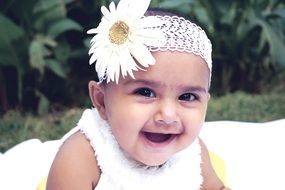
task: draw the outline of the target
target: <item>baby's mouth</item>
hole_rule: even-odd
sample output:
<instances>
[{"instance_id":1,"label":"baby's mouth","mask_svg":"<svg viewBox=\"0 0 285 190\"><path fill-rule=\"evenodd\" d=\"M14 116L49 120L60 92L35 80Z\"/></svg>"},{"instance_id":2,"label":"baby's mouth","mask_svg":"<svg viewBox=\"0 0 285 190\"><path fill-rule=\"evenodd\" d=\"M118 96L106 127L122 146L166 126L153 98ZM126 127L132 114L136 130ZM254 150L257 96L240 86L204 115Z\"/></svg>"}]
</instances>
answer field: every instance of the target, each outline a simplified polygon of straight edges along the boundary
<instances>
[{"instance_id":1,"label":"baby's mouth","mask_svg":"<svg viewBox=\"0 0 285 190\"><path fill-rule=\"evenodd\" d=\"M173 138L173 134L167 134L159 133L143 132L143 134L146 138L148 140L155 143L162 143L168 141L172 136Z\"/></svg>"}]
</instances>

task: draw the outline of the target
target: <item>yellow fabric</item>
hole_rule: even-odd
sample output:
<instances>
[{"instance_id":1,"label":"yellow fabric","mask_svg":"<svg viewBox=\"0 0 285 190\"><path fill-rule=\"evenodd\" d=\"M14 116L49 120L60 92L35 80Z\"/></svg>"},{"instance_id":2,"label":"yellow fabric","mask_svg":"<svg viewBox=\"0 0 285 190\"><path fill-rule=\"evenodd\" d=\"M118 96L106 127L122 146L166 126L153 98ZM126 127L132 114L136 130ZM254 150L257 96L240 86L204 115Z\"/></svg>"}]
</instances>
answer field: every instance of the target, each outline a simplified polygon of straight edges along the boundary
<instances>
[{"instance_id":1,"label":"yellow fabric","mask_svg":"<svg viewBox=\"0 0 285 190\"><path fill-rule=\"evenodd\" d=\"M215 153L211 151L209 151L210 158L212 165L218 176L222 181L223 182L226 187L227 185L226 176L225 163L223 159L221 157Z\"/></svg>"},{"instance_id":2,"label":"yellow fabric","mask_svg":"<svg viewBox=\"0 0 285 190\"><path fill-rule=\"evenodd\" d=\"M221 179L225 186L227 186L226 176L225 163L223 159L218 155L215 153L211 151L209 151L210 159L214 169L216 172L219 178ZM47 179L47 177L44 177L39 184L39 185L36 190L45 190Z\"/></svg>"},{"instance_id":3,"label":"yellow fabric","mask_svg":"<svg viewBox=\"0 0 285 190\"><path fill-rule=\"evenodd\" d=\"M42 178L42 179L39 184L36 190L45 190L47 181L47 177L46 177Z\"/></svg>"}]
</instances>

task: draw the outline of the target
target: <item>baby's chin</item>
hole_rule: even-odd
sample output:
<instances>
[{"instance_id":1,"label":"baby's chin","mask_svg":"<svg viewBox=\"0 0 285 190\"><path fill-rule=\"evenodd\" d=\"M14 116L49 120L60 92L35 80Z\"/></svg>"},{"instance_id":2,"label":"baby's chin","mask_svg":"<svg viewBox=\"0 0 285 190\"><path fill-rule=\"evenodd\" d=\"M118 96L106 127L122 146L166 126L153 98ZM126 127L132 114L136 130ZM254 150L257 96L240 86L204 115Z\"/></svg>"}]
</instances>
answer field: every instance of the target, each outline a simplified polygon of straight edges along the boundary
<instances>
[{"instance_id":1,"label":"baby's chin","mask_svg":"<svg viewBox=\"0 0 285 190\"><path fill-rule=\"evenodd\" d=\"M141 167L150 168L154 168L155 166L155 168L163 166L167 161L163 162L146 162L142 163L144 162L139 162L138 166Z\"/></svg>"},{"instance_id":2,"label":"baby's chin","mask_svg":"<svg viewBox=\"0 0 285 190\"><path fill-rule=\"evenodd\" d=\"M140 163L140 165L148 167L160 167L166 163L170 158L166 158L154 159L153 158L151 159L138 160L136 161Z\"/></svg>"}]
</instances>

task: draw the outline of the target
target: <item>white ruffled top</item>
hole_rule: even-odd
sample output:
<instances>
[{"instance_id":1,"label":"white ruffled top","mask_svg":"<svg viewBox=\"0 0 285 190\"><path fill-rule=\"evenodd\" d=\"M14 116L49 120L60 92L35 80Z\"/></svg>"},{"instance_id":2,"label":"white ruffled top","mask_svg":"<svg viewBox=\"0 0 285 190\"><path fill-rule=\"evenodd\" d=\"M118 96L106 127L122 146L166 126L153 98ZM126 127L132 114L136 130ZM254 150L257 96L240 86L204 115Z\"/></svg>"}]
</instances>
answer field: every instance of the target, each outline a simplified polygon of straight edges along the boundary
<instances>
[{"instance_id":1,"label":"white ruffled top","mask_svg":"<svg viewBox=\"0 0 285 190\"><path fill-rule=\"evenodd\" d=\"M160 167L150 167L142 165L128 157L120 148L115 138L112 134L111 130L107 122L100 117L96 109L86 109L84 112L78 124L79 129L85 134L94 150L96 159L101 170L101 175L98 184L94 190L161 190L159 189L168 190L178 189L181 190L196 190L200 189L203 179L201 175L201 148L198 139L193 142L189 147L174 155L173 157Z\"/></svg>"}]
</instances>

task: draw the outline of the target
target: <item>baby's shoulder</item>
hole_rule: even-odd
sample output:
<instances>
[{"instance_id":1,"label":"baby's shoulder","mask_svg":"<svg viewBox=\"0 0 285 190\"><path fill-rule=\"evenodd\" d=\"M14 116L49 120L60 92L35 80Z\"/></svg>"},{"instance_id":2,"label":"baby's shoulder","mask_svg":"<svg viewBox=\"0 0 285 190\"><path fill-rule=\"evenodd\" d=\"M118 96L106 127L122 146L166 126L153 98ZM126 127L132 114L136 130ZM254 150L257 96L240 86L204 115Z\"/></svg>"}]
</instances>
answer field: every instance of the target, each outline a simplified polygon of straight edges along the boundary
<instances>
[{"instance_id":1,"label":"baby's shoulder","mask_svg":"<svg viewBox=\"0 0 285 190\"><path fill-rule=\"evenodd\" d=\"M203 139L199 139L199 141L201 148L201 156L202 162L201 166L202 170L202 175L204 180L203 182L202 189L222 189L223 185L223 183L219 178L216 173L212 165L210 158L209 152L206 146L202 140Z\"/></svg>"},{"instance_id":2,"label":"baby's shoulder","mask_svg":"<svg viewBox=\"0 0 285 190\"><path fill-rule=\"evenodd\" d=\"M59 184L63 185L63 189L67 189L71 186L78 186L75 184L81 183L79 189L85 189L81 187L84 186L92 187L96 185L99 179L100 171L95 158L93 150L89 142L82 133L78 132L66 139L60 148L55 158L50 171L48 184Z\"/></svg>"},{"instance_id":3,"label":"baby's shoulder","mask_svg":"<svg viewBox=\"0 0 285 190\"><path fill-rule=\"evenodd\" d=\"M82 149L86 151L86 153L92 153L93 155L93 149L91 148L89 140L85 137L86 136L79 131L71 135L63 142L61 147L60 147L59 151L70 151L71 153L75 152L79 149Z\"/></svg>"}]
</instances>

